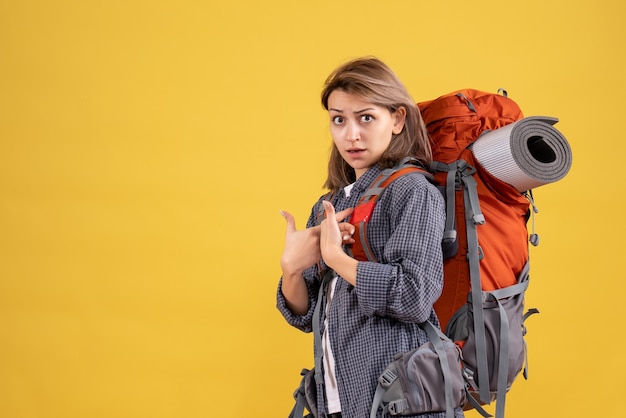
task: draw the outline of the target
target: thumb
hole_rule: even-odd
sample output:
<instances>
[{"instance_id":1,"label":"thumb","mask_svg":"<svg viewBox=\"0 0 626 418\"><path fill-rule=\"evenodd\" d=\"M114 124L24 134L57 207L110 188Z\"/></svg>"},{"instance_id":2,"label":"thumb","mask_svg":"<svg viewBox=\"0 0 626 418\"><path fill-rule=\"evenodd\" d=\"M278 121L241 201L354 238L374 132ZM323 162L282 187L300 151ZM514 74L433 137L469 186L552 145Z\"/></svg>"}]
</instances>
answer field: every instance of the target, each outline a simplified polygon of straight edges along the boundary
<instances>
[{"instance_id":1,"label":"thumb","mask_svg":"<svg viewBox=\"0 0 626 418\"><path fill-rule=\"evenodd\" d=\"M295 232L296 230L295 218L288 212L286 211L282 211L281 209L280 214L285 218L286 222L286 227L287 225L286 232L288 233Z\"/></svg>"},{"instance_id":2,"label":"thumb","mask_svg":"<svg viewBox=\"0 0 626 418\"><path fill-rule=\"evenodd\" d=\"M335 209L333 205L329 202L328 201L324 201L322 202L325 210L326 218L329 219L335 219Z\"/></svg>"}]
</instances>

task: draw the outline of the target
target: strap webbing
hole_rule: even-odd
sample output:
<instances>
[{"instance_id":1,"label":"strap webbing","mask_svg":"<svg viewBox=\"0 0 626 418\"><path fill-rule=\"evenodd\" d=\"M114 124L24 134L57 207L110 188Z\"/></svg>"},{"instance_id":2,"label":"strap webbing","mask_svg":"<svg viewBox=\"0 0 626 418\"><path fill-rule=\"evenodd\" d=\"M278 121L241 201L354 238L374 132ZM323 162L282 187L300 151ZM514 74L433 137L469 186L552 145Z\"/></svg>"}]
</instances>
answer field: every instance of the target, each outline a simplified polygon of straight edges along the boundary
<instances>
[{"instance_id":1,"label":"strap webbing","mask_svg":"<svg viewBox=\"0 0 626 418\"><path fill-rule=\"evenodd\" d=\"M426 331L430 341L432 344L439 358L443 374L446 408L446 418L454 418L453 392L450 366L441 337L450 340L438 331L428 320L420 324L420 327Z\"/></svg>"},{"instance_id":2,"label":"strap webbing","mask_svg":"<svg viewBox=\"0 0 626 418\"><path fill-rule=\"evenodd\" d=\"M492 415L488 413L472 395L466 387L466 397L470 405L480 413L483 417L487 418L491 418L493 416Z\"/></svg>"},{"instance_id":3,"label":"strap webbing","mask_svg":"<svg viewBox=\"0 0 626 418\"><path fill-rule=\"evenodd\" d=\"M303 369L301 373L302 377L300 385L296 390L294 395L296 402L288 418L302 418L304 410L306 401L305 400L305 391L304 387L305 383L305 374L309 370Z\"/></svg>"},{"instance_id":4,"label":"strap webbing","mask_svg":"<svg viewBox=\"0 0 626 418\"><path fill-rule=\"evenodd\" d=\"M491 297L496 300L503 299L520 294L526 291L529 285L528 281L523 282L515 284L507 287L486 292L485 300Z\"/></svg>"},{"instance_id":5,"label":"strap webbing","mask_svg":"<svg viewBox=\"0 0 626 418\"><path fill-rule=\"evenodd\" d=\"M358 232L361 245L363 251L368 260L374 262L378 262L374 254L369 245L369 241L367 239L367 227L366 229L367 222L361 222L357 227Z\"/></svg>"},{"instance_id":6,"label":"strap webbing","mask_svg":"<svg viewBox=\"0 0 626 418\"><path fill-rule=\"evenodd\" d=\"M464 191L465 203L465 211L468 253L467 254L469 267L471 288L471 297L474 317L474 321L473 325L476 338L476 349L479 389L479 394L480 400L484 403L490 403L488 368L486 344L486 335L484 325L484 316L482 306L482 289L480 277L479 255L481 251L478 244L478 240L475 219L476 214L472 211L478 208L467 203L477 199L476 185L475 181L465 181L469 177L465 176L463 178L465 186ZM476 196L471 197L472 194Z\"/></svg>"},{"instance_id":7,"label":"strap webbing","mask_svg":"<svg viewBox=\"0 0 626 418\"><path fill-rule=\"evenodd\" d=\"M383 397L386 391L386 388L384 387L379 383L377 386L374 396L370 414L370 418L376 418L377 412L382 402Z\"/></svg>"},{"instance_id":8,"label":"strap webbing","mask_svg":"<svg viewBox=\"0 0 626 418\"><path fill-rule=\"evenodd\" d=\"M528 370L529 366L528 357L528 352L527 345L525 339L523 339L525 358L523 373L524 378L528 380ZM539 313L539 310L535 308L530 308L523 316L523 335L527 334L526 333L526 328L524 323L529 316Z\"/></svg>"},{"instance_id":9,"label":"strap webbing","mask_svg":"<svg viewBox=\"0 0 626 418\"><path fill-rule=\"evenodd\" d=\"M363 192L362 197L377 196L381 194L384 189L384 187L372 187Z\"/></svg>"},{"instance_id":10,"label":"strap webbing","mask_svg":"<svg viewBox=\"0 0 626 418\"><path fill-rule=\"evenodd\" d=\"M455 197L456 185L458 181L457 174L457 165L458 161L448 164L435 161L431 166L431 170L439 172L447 172L445 189L446 197L446 217L445 228L443 238L444 242L452 242L456 241L457 235L456 227L455 204Z\"/></svg>"},{"instance_id":11,"label":"strap webbing","mask_svg":"<svg viewBox=\"0 0 626 418\"><path fill-rule=\"evenodd\" d=\"M466 207L469 203L473 222L477 225L481 225L485 223L485 218L481 211L479 201L476 182L472 175L477 170L470 166L467 165L458 167L463 170L462 175L462 180L466 187L465 190L470 192L465 195L466 198L465 203ZM466 163L462 159L461 162ZM466 214L468 213L466 208Z\"/></svg>"},{"instance_id":12,"label":"strap webbing","mask_svg":"<svg viewBox=\"0 0 626 418\"><path fill-rule=\"evenodd\" d=\"M313 317L314 349L315 381L317 385L323 384L324 381L321 367L323 354L322 339L320 324L322 307L324 304L323 302L325 289L330 281L329 277L332 276L333 270L328 270L324 276L321 283L316 304L314 311Z\"/></svg>"},{"instance_id":13,"label":"strap webbing","mask_svg":"<svg viewBox=\"0 0 626 418\"><path fill-rule=\"evenodd\" d=\"M303 417L305 401L304 400L304 394L298 394L296 398L296 403L290 414L289 414L288 418L299 418Z\"/></svg>"},{"instance_id":14,"label":"strap webbing","mask_svg":"<svg viewBox=\"0 0 626 418\"><path fill-rule=\"evenodd\" d=\"M500 315L500 346L497 381L496 406L496 418L504 418L505 400L506 397L508 370L509 366L508 360L509 350L509 322L504 308L498 299L497 301Z\"/></svg>"}]
</instances>

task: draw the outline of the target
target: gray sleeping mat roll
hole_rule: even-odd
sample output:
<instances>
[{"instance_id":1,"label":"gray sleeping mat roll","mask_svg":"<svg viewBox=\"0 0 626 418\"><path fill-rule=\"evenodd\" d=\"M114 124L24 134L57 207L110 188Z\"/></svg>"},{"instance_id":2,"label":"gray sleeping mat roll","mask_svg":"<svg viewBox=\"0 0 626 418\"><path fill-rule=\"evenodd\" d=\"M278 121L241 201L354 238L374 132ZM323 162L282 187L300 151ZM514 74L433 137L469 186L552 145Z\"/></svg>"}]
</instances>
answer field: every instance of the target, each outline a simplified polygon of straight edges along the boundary
<instances>
[{"instance_id":1,"label":"gray sleeping mat roll","mask_svg":"<svg viewBox=\"0 0 626 418\"><path fill-rule=\"evenodd\" d=\"M539 116L527 117L498 129L484 133L472 144L472 151L476 159L491 175L500 180L511 185L521 192L560 180L568 173L572 163L572 151L566 139L553 125L558 122L558 118Z\"/></svg>"}]
</instances>

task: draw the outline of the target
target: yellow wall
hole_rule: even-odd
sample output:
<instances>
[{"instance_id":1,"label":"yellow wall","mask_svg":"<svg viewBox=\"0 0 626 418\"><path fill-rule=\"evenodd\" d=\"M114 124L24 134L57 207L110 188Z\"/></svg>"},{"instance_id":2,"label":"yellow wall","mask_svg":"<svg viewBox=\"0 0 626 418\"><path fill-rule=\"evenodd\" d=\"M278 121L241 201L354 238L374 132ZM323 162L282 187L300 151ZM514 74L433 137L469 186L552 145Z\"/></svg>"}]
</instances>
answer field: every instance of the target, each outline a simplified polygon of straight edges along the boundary
<instances>
[{"instance_id":1,"label":"yellow wall","mask_svg":"<svg viewBox=\"0 0 626 418\"><path fill-rule=\"evenodd\" d=\"M624 141L622 127L626 108L624 3L617 0L442 1L266 1L132 0L86 1L0 0L0 418L205 417L287 416L300 368L312 364L311 337L287 326L273 306L284 228L279 209L291 210L302 227L314 200L321 194L329 142L326 117L319 104L319 90L326 75L341 62L367 53L379 56L396 70L418 102L464 87L493 91L504 86L528 115L555 115L574 152L574 167L564 180L535 190L540 213L535 223L543 241L532 253L532 280L526 305L539 307L542 314L529 320L530 380L517 382L508 399L507 417L622 416L624 362L620 341L624 299Z\"/></svg>"}]
</instances>

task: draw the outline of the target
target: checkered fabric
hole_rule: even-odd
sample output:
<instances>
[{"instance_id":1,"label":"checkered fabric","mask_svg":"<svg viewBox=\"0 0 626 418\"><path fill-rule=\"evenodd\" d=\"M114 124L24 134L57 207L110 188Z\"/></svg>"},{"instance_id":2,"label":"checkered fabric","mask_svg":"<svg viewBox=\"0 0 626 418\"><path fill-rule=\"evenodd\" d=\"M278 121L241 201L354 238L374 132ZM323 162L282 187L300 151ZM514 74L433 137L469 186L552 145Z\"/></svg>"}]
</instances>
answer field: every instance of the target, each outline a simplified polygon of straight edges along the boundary
<instances>
[{"instance_id":1,"label":"checkered fabric","mask_svg":"<svg viewBox=\"0 0 626 418\"><path fill-rule=\"evenodd\" d=\"M440 294L443 283L443 267L441 243L445 219L445 207L441 193L421 174L415 173L400 177L387 187L379 199L368 225L368 240L376 258L382 262L359 262L357 269L356 287L343 280L338 280L328 318L329 335L336 363L336 372L343 418L368 418L379 375L397 353L409 351L428 341L426 334L417 324L428 319L434 324L439 325L432 306ZM314 266L304 272L310 299L308 313L302 316L295 315L288 310L278 284L277 306L289 324L305 332L312 332L313 311L317 301L320 282L318 267ZM336 194L333 203L337 211L356 206L359 198L381 171L376 165L359 178L347 198L342 190ZM321 418L326 417L323 386L318 384L318 409ZM322 207L320 198L313 208L307 226L314 226ZM432 413L421 417L445 417L445 413ZM455 411L458 418L464 416L460 409ZM324 319L322 314L320 327L322 333Z\"/></svg>"}]
</instances>

